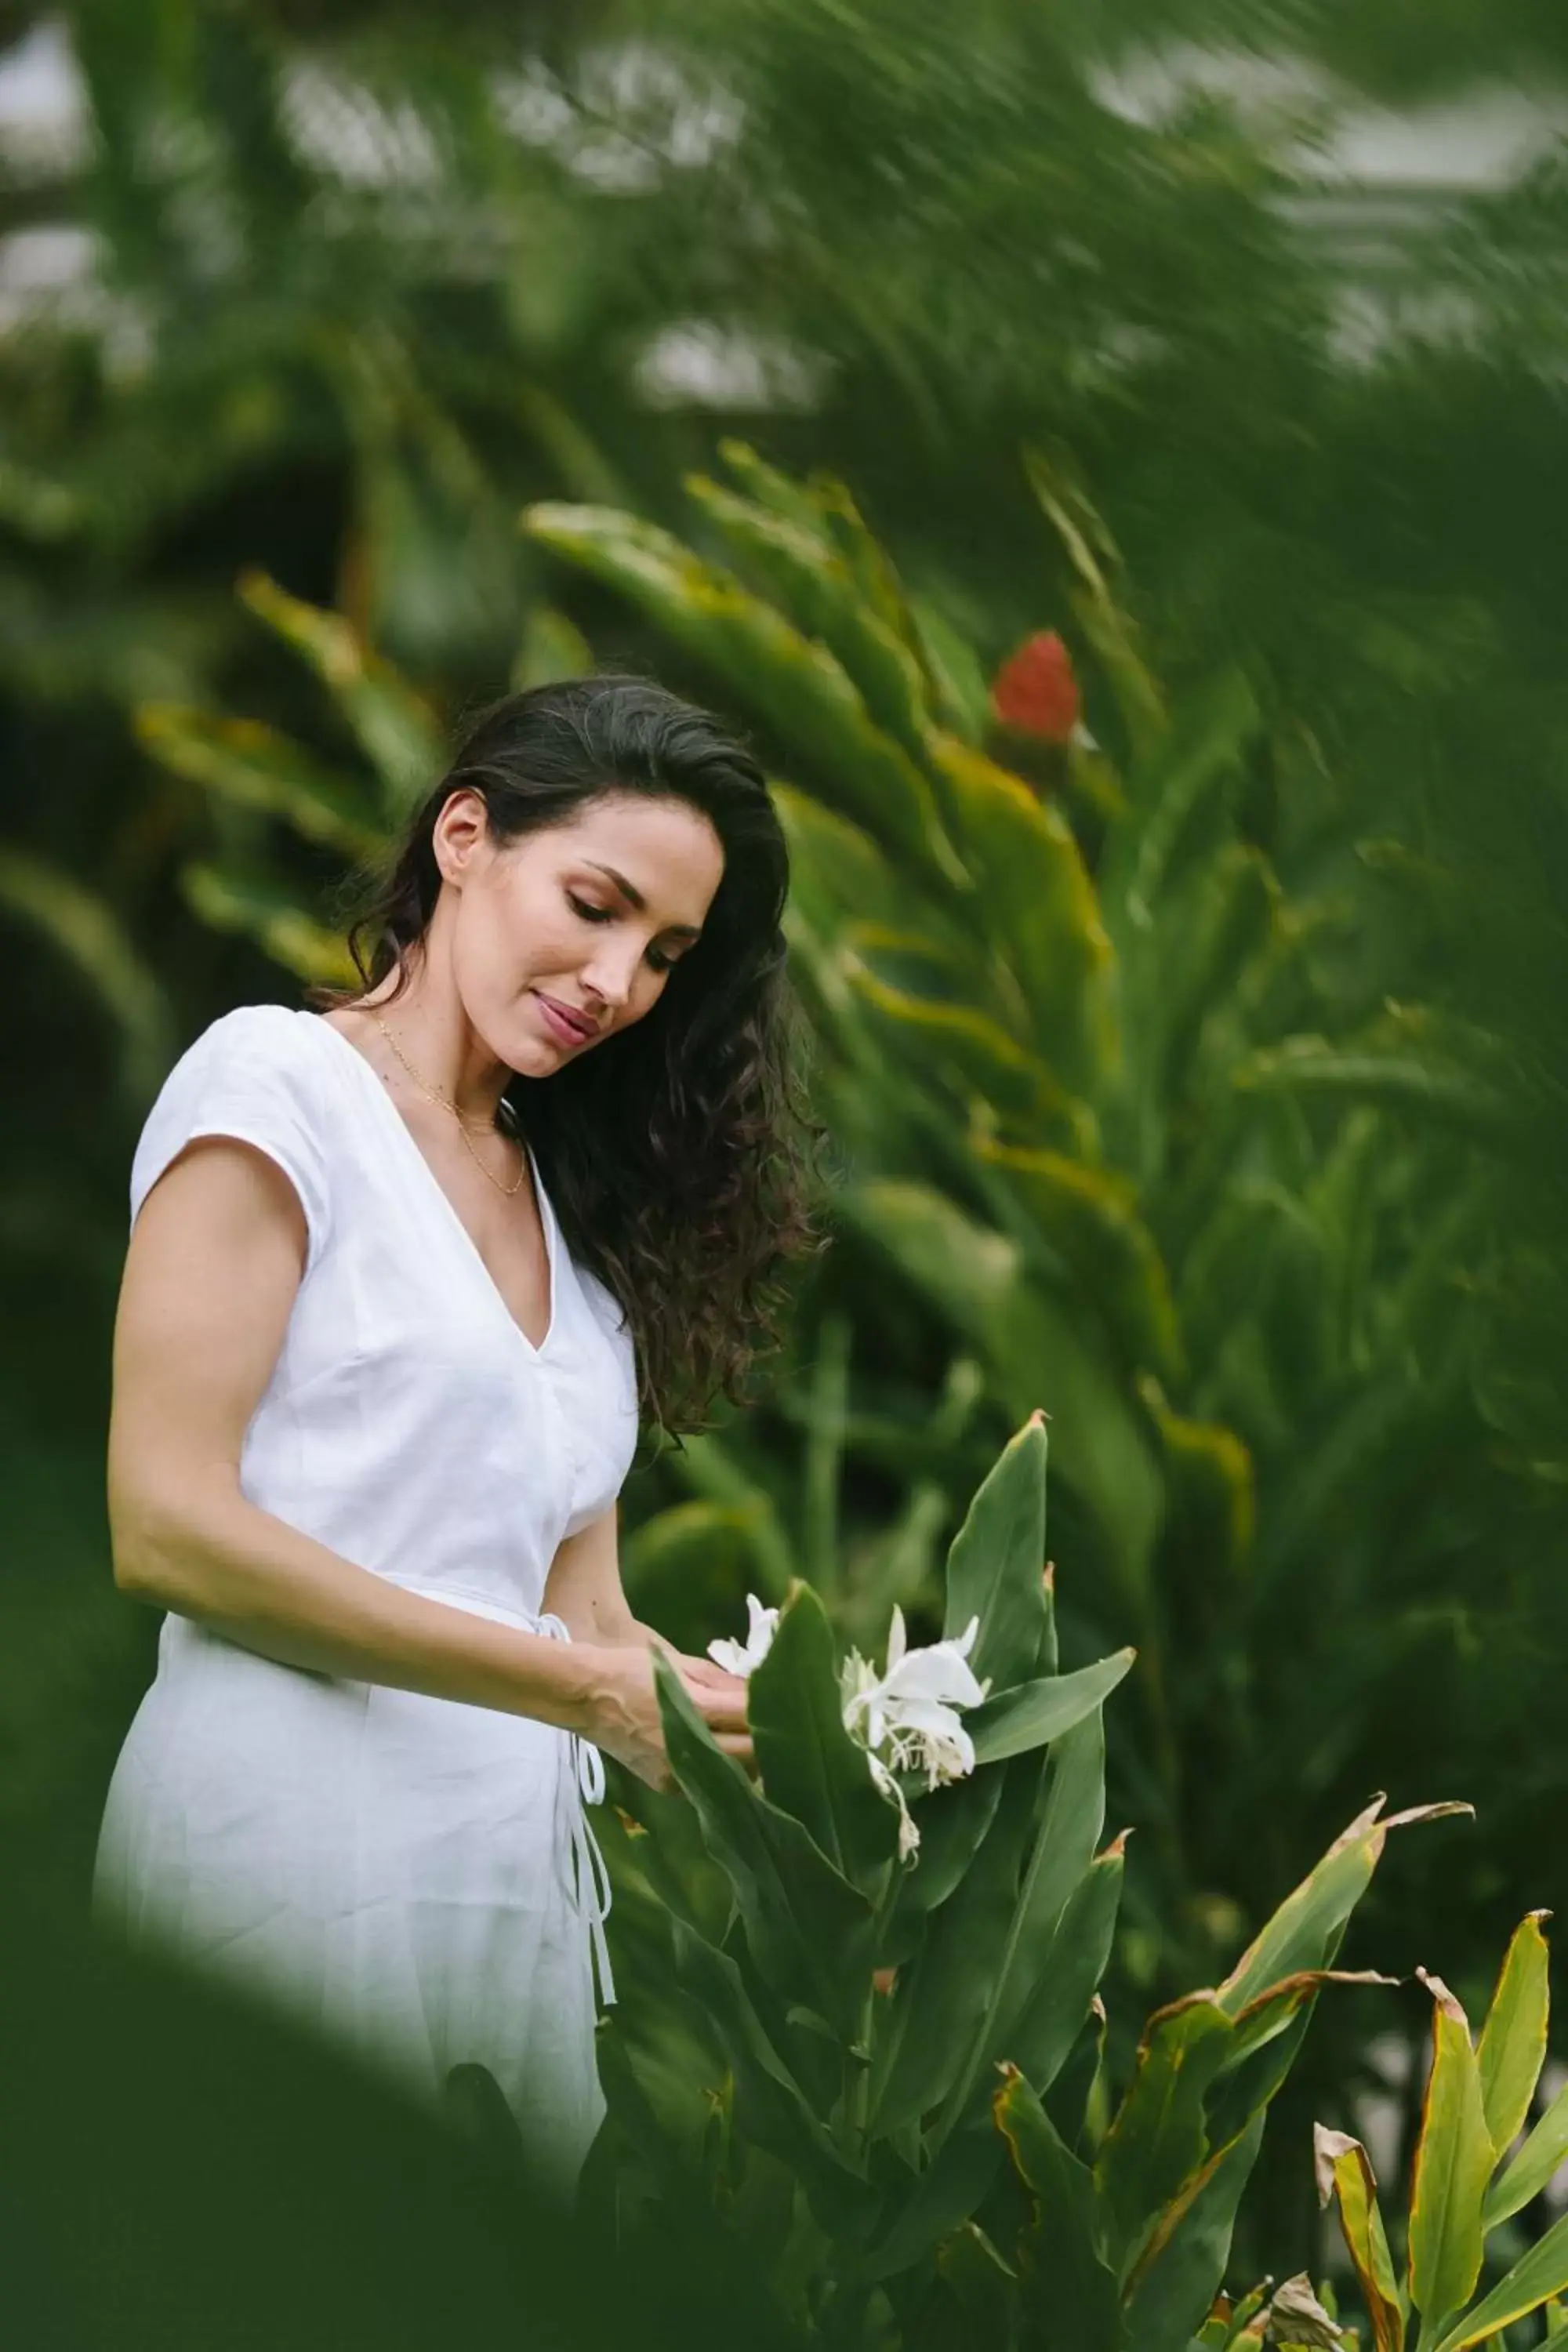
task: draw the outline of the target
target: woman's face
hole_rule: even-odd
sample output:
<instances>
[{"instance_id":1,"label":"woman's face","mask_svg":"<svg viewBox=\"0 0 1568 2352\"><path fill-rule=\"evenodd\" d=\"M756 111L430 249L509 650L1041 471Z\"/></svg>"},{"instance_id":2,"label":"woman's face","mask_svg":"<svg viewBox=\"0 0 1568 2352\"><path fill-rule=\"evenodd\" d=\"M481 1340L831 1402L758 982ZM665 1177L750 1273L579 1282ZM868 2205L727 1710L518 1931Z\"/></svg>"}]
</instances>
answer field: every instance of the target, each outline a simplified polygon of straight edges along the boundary
<instances>
[{"instance_id":1,"label":"woman's face","mask_svg":"<svg viewBox=\"0 0 1568 2352\"><path fill-rule=\"evenodd\" d=\"M708 817L683 802L616 792L585 805L573 820L499 846L487 836L482 795L463 787L450 795L435 827L434 845L443 876L457 895L450 950L453 976L470 1023L499 1060L520 1074L542 1076L647 1014L664 990L670 968L694 945L723 873L723 848Z\"/></svg>"}]
</instances>

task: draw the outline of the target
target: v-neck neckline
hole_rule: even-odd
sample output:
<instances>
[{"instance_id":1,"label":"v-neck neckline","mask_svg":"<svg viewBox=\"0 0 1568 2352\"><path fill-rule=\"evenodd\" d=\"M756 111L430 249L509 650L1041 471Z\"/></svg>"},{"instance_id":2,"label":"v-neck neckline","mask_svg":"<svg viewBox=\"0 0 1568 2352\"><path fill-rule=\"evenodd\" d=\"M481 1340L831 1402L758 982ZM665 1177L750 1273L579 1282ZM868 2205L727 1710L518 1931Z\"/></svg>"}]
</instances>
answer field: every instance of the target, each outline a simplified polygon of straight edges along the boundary
<instances>
[{"instance_id":1,"label":"v-neck neckline","mask_svg":"<svg viewBox=\"0 0 1568 2352\"><path fill-rule=\"evenodd\" d=\"M386 1094L373 1066L350 1039L321 1014L303 1007L300 1013L334 1038L372 1083L372 1091L390 1118L470 1256L482 1283L511 1330L532 1359L543 1358L556 1334L559 1318L559 1229L531 1145L523 1138L541 1218L549 1274L549 1315L545 1335L536 1346L515 1318L473 1237L401 1114Z\"/></svg>"}]
</instances>

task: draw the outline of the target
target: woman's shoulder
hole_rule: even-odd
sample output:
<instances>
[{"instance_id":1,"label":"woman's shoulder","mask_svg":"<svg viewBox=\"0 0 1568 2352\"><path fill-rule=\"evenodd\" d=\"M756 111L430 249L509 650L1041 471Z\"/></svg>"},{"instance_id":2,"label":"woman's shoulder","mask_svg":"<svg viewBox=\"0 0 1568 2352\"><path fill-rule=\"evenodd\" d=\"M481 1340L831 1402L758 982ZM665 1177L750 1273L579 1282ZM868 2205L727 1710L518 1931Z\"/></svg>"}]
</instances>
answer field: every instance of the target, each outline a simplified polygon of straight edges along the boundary
<instances>
[{"instance_id":1,"label":"woman's shoulder","mask_svg":"<svg viewBox=\"0 0 1568 2352\"><path fill-rule=\"evenodd\" d=\"M282 1164L304 1201L312 1235L312 1261L326 1235L331 1194L329 1108L313 1021L275 1003L237 1006L214 1019L191 1043L171 1068L146 1118L133 1158L131 1180L132 1221L154 1181L187 1141L200 1136L230 1136L257 1147Z\"/></svg>"}]
</instances>

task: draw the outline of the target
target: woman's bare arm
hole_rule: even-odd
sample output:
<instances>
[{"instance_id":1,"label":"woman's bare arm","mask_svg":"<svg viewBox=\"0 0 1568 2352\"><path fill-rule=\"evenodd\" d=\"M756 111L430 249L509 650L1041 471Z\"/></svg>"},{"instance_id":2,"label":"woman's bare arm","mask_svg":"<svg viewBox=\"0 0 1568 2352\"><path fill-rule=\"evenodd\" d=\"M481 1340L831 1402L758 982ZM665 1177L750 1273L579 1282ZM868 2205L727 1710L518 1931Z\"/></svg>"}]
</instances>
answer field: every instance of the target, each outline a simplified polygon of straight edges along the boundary
<instances>
[{"instance_id":1,"label":"woman's bare arm","mask_svg":"<svg viewBox=\"0 0 1568 2352\"><path fill-rule=\"evenodd\" d=\"M116 1583L132 1596L205 1622L227 1637L288 1664L530 1716L583 1733L658 1786L668 1779L649 1658L641 1648L595 1642L564 1643L471 1614L393 1585L249 1502L239 1486L243 1437L277 1361L305 1261L305 1215L291 1183L268 1156L236 1139L212 1136L189 1143L151 1189L132 1231L115 1323L107 1500ZM693 1688L693 1699L726 1748L747 1754L742 1699Z\"/></svg>"},{"instance_id":2,"label":"woman's bare arm","mask_svg":"<svg viewBox=\"0 0 1568 2352\"><path fill-rule=\"evenodd\" d=\"M619 1564L618 1505L615 1505L559 1545L546 1581L545 1604L561 1616L574 1642L659 1649L685 1670L687 1680L725 1693L744 1705L743 1683L710 1660L684 1654L656 1629L637 1618L627 1600Z\"/></svg>"}]
</instances>

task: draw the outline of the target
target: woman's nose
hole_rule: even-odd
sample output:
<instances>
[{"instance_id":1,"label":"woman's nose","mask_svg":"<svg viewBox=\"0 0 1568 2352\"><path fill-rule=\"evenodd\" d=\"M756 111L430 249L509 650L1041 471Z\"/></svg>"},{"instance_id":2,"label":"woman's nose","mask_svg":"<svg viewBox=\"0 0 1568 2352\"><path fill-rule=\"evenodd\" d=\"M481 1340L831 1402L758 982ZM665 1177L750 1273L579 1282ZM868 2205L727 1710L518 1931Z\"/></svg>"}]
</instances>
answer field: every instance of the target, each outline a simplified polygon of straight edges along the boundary
<instances>
[{"instance_id":1,"label":"woman's nose","mask_svg":"<svg viewBox=\"0 0 1568 2352\"><path fill-rule=\"evenodd\" d=\"M616 951L606 950L595 957L584 972L584 982L611 1009L621 1009L629 998L640 961L640 950L634 948Z\"/></svg>"}]
</instances>

